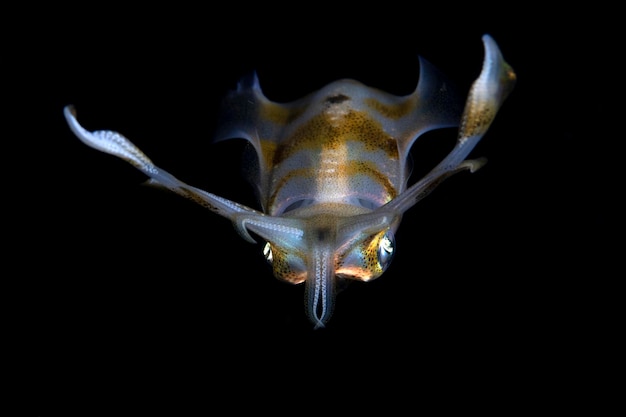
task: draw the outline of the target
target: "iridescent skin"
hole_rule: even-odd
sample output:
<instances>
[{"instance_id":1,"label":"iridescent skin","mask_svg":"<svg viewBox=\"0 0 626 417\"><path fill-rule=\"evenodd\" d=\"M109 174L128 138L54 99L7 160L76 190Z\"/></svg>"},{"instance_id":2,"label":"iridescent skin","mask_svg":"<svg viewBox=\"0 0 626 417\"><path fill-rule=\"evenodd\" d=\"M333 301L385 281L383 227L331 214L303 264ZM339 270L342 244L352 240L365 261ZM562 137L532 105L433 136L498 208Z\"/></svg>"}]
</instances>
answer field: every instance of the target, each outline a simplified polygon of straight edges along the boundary
<instances>
[{"instance_id":1,"label":"iridescent skin","mask_svg":"<svg viewBox=\"0 0 626 417\"><path fill-rule=\"evenodd\" d=\"M471 87L464 108L452 97L444 79L433 66L424 60L420 60L420 78L416 91L406 96L395 96L348 79L336 81L301 99L285 104L272 102L263 95L256 75L246 78L224 100L222 122L215 139L245 138L252 147L251 160L257 168L253 179L262 208L261 212L188 185L158 167L126 138L116 132L106 131L89 132L79 124L73 106L67 106L63 112L72 131L87 145L126 160L150 177L150 182L191 199L233 222L242 237L253 242L249 230L268 241L263 251L277 278L296 284L305 282L305 302L308 316L316 328L324 326L332 315L338 284L342 279L368 281L381 276L391 261L395 248L394 234L400 223L403 213L423 198L447 177L463 170L475 171L485 163L484 159L470 160L465 159L488 129L500 107L514 86L516 77L511 67L504 61L496 44L490 36L483 35L485 55L482 71ZM458 126L458 138L455 146L443 160L419 181L408 186L408 153L415 140L428 130Z\"/></svg>"}]
</instances>

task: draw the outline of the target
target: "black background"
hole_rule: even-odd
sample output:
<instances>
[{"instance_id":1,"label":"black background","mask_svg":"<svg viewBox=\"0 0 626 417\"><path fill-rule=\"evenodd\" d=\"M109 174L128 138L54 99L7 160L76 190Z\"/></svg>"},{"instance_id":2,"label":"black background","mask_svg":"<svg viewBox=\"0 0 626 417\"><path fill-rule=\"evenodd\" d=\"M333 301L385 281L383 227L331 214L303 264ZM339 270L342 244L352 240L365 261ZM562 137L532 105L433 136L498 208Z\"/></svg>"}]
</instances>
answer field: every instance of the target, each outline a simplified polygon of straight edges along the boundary
<instances>
[{"instance_id":1,"label":"black background","mask_svg":"<svg viewBox=\"0 0 626 417\"><path fill-rule=\"evenodd\" d=\"M417 394L437 397L482 387L515 407L529 407L565 384L576 389L601 363L612 344L607 324L618 308L612 297L617 273L609 264L619 248L614 220L616 140L611 113L617 75L609 44L617 38L606 12L570 9L557 14L515 4L490 11L386 6L343 11L294 5L284 9L231 5L219 10L152 6L141 11L102 4L85 9L69 7L21 15L26 23L9 38L7 67L18 70L4 81L16 95L6 122L17 127L5 149L10 215L6 218L8 302L7 326L25 391L37 387L28 403L47 408L71 406L71 391L93 406L146 392L184 395L192 405L203 400L226 401L215 393L251 393L268 385L277 397L327 401L346 389L372 394L371 405L412 402ZM240 175L240 141L211 144L221 97L245 74L256 69L265 94L276 102L293 100L339 78L352 78L394 94L412 93L419 78L418 55L425 57L466 91L482 66L484 33L490 33L518 75L517 85L472 156L486 156L490 162L477 173L454 176L406 213L397 235L397 254L389 270L375 282L354 284L338 296L336 310L326 329L313 330L304 313L302 288L277 281L263 258L261 245L244 242L228 221L178 196L140 186L146 177L124 162L86 147L69 130L62 115L63 105L75 104L80 122L89 130L115 130L127 136L157 164L187 183L255 208L252 192ZM418 169L443 158L446 135L429 135L413 149ZM484 393L463 399L481 407L488 403ZM395 390L398 401L377 395L382 386ZM136 402L155 404L149 395ZM563 392L558 401L572 400Z\"/></svg>"}]
</instances>

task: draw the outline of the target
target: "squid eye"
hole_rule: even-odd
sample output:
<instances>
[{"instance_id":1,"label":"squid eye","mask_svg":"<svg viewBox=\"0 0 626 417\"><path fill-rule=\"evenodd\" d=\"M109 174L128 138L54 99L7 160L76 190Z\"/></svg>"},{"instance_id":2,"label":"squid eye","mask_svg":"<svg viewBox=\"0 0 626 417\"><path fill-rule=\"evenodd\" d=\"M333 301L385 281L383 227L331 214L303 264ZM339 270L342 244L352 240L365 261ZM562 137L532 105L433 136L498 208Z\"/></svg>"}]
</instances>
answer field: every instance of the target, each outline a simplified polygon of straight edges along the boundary
<instances>
[{"instance_id":1,"label":"squid eye","mask_svg":"<svg viewBox=\"0 0 626 417\"><path fill-rule=\"evenodd\" d=\"M388 267L392 260L395 252L395 240L394 235L392 231L387 231L384 236L380 239L379 246L377 251L378 259L380 266L383 271Z\"/></svg>"},{"instance_id":2,"label":"squid eye","mask_svg":"<svg viewBox=\"0 0 626 417\"><path fill-rule=\"evenodd\" d=\"M271 246L269 242L266 242L266 245L264 246L263 253L267 262L271 265L273 262L273 255Z\"/></svg>"}]
</instances>

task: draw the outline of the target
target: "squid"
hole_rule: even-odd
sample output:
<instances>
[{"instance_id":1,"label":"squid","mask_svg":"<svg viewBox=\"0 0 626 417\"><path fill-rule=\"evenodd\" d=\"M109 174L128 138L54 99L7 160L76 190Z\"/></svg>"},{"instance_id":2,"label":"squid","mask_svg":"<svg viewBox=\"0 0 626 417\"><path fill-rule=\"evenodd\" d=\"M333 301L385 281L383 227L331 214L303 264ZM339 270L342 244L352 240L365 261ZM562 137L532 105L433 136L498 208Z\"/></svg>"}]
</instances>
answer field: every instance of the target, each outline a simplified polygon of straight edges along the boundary
<instances>
[{"instance_id":1,"label":"squid","mask_svg":"<svg viewBox=\"0 0 626 417\"><path fill-rule=\"evenodd\" d=\"M482 68L469 90L464 106L458 101L445 77L428 61L419 56L420 71L417 86L410 95L397 96L365 85L353 79L340 79L302 98L286 103L273 102L264 95L255 72L243 78L223 100L220 122L214 140L246 139L250 165L250 180L259 202L260 211L186 184L158 166L122 134L110 130L89 131L79 124L74 105L64 106L64 116L72 132L88 146L123 159L145 174L148 184L166 189L195 202L230 221L243 239L255 243L255 236L264 240L263 255L269 263L276 278L294 284L304 284L305 311L314 328L324 328L332 316L338 291L349 281L371 281L381 276L389 266L396 251L395 233L405 212L425 197L444 180L461 171L475 172L486 162L485 158L467 159L468 155L486 133L503 103L515 85L517 75L503 57L494 39L486 33L482 38L484 53ZM452 150L422 178L409 185L409 152L416 140L426 132L443 128L458 128L457 138Z\"/></svg>"}]
</instances>

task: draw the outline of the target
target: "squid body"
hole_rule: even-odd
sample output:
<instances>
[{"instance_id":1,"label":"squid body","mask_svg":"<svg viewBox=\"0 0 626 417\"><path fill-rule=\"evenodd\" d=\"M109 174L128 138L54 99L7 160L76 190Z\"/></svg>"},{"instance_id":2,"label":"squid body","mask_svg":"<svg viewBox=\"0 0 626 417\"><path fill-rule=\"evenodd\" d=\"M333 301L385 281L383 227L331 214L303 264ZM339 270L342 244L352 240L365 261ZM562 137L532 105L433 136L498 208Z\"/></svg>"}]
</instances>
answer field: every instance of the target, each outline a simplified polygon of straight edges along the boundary
<instances>
[{"instance_id":1,"label":"squid body","mask_svg":"<svg viewBox=\"0 0 626 417\"><path fill-rule=\"evenodd\" d=\"M271 265L276 278L295 284L304 283L306 313L316 329L325 326L332 314L338 289L345 280L369 281L381 276L392 260L395 250L394 234L400 223L403 213L423 198L447 177L464 170L475 171L485 163L484 159L465 159L488 129L500 107L514 86L516 77L512 68L505 62L497 45L489 35L483 35L484 60L481 72L470 88L464 107L450 92L447 82L429 62L420 58L419 82L413 93L403 96L392 95L349 79L332 82L321 89L293 102L279 104L264 97L255 73L246 77L224 99L221 123L216 134L216 141L237 138L248 140L253 165L251 181L257 193L261 210L256 210L186 184L156 165L124 136L114 131L88 131L78 123L74 107L69 105L63 110L66 120L74 134L88 146L124 159L149 177L149 183L163 187L192 200L231 221L244 239L255 242L250 232L265 240L264 255ZM408 158L410 149L418 137L431 129L458 127L457 141L451 152L422 178L409 186Z\"/></svg>"}]
</instances>

